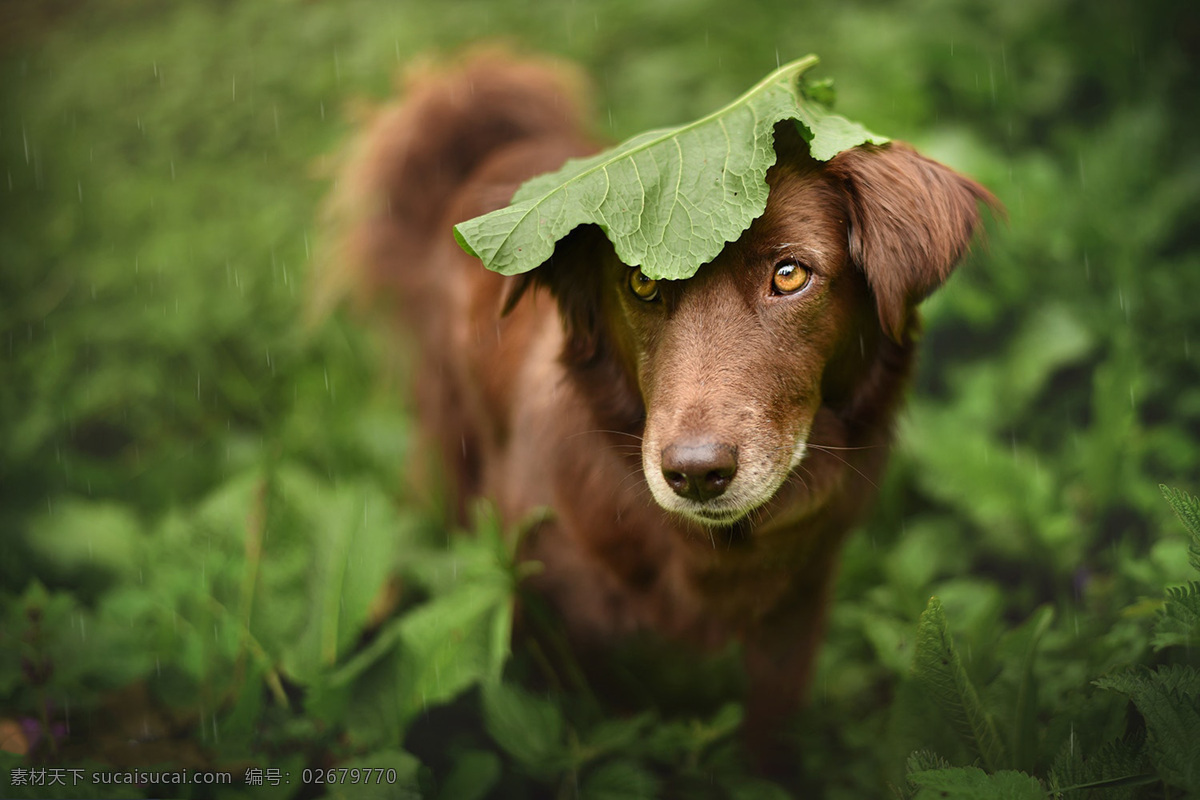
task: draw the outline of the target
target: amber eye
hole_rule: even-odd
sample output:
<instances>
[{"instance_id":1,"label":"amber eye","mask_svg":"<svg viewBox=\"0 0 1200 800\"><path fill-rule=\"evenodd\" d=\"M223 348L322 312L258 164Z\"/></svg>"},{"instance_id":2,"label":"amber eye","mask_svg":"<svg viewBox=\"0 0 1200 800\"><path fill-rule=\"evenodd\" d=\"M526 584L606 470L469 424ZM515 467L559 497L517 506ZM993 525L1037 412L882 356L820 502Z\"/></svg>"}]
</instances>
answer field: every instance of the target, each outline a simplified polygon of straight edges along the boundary
<instances>
[{"instance_id":1,"label":"amber eye","mask_svg":"<svg viewBox=\"0 0 1200 800\"><path fill-rule=\"evenodd\" d=\"M810 270L793 260L787 260L777 265L772 279L772 289L774 293L782 295L793 294L801 290L808 284L811 274Z\"/></svg>"},{"instance_id":2,"label":"amber eye","mask_svg":"<svg viewBox=\"0 0 1200 800\"><path fill-rule=\"evenodd\" d=\"M640 299L647 302L655 300L658 296L658 282L645 276L640 269L635 268L630 271L629 284L631 291Z\"/></svg>"}]
</instances>

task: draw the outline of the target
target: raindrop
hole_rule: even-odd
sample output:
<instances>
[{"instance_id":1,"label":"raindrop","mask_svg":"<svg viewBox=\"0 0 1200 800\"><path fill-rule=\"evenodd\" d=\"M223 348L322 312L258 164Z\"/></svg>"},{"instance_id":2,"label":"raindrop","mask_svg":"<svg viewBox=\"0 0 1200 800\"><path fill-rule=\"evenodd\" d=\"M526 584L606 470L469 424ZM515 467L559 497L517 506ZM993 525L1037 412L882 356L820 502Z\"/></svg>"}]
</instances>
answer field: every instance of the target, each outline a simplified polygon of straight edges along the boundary
<instances>
[{"instance_id":1,"label":"raindrop","mask_svg":"<svg viewBox=\"0 0 1200 800\"><path fill-rule=\"evenodd\" d=\"M232 100L236 102L236 75L232 79Z\"/></svg>"}]
</instances>

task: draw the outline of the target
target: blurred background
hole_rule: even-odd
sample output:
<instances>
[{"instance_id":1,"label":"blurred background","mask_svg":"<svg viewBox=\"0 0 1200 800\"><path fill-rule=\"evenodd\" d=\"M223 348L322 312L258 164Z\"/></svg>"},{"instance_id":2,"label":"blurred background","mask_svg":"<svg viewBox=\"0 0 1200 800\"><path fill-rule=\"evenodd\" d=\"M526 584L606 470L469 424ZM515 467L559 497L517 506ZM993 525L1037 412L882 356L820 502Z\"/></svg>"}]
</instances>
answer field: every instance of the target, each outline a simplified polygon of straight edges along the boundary
<instances>
[{"instance_id":1,"label":"blurred background","mask_svg":"<svg viewBox=\"0 0 1200 800\"><path fill-rule=\"evenodd\" d=\"M1193 579L1184 531L1161 496L1160 483L1200 493L1200 91L1200 14L1191 2L1027 0L991 4L954 0L543 2L328 0L39 2L11 0L0 6L0 760L0 796L78 796L79 787L18 787L16 770L55 767L233 770L234 787L88 787L89 796L788 797L881 797L903 782L906 756L930 747L956 765L972 764L972 750L935 719L910 678L916 625L930 595L940 596L965 667L1011 740L1006 766L1045 777L1063 747L1095 748L1130 731L1125 698L1089 683L1116 665L1196 659L1157 651L1149 635L1166 586ZM717 713L581 711L569 690L480 695L479 682L499 671L512 571L486 511L472 542L448 545L446 526L411 497L402 467L410 436L403 379L381 370L383 348L354 316L339 312L311 327L302 322L311 276L327 239L319 214L341 152L368 108L387 100L405 63L495 40L576 62L593 82L594 133L615 141L645 129L688 121L729 101L782 62L815 52L838 91L837 111L981 180L1008 208L945 288L930 301L919 375L876 511L849 544L812 707L793 735L803 761L790 783L756 779L738 760L736 702ZM302 771L349 765L393 768L398 780L370 788L330 784ZM251 788L239 776L254 768L281 770Z\"/></svg>"}]
</instances>

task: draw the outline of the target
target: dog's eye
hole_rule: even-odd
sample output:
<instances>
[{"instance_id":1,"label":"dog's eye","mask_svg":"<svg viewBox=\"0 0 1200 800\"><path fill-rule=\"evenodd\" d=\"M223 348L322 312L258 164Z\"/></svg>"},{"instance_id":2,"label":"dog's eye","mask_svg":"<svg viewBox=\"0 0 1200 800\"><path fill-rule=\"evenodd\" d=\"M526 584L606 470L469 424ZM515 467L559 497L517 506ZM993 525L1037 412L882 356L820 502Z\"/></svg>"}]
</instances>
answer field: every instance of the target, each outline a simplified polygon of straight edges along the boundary
<instances>
[{"instance_id":1,"label":"dog's eye","mask_svg":"<svg viewBox=\"0 0 1200 800\"><path fill-rule=\"evenodd\" d=\"M636 268L630 271L629 284L630 288L635 295L640 299L647 302L655 300L658 296L658 282L645 276L641 270Z\"/></svg>"},{"instance_id":2,"label":"dog's eye","mask_svg":"<svg viewBox=\"0 0 1200 800\"><path fill-rule=\"evenodd\" d=\"M811 274L810 270L792 259L779 263L776 267L772 282L772 289L775 294L784 295L793 294L804 288L809 282Z\"/></svg>"}]
</instances>

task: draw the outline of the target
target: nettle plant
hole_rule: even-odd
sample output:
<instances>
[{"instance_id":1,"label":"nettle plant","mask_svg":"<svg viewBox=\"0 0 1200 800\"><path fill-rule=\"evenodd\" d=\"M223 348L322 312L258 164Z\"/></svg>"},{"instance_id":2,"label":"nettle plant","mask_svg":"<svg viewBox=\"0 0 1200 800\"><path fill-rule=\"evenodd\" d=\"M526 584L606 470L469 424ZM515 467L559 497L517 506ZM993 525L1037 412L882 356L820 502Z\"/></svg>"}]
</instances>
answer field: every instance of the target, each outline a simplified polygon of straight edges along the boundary
<instances>
[{"instance_id":1,"label":"nettle plant","mask_svg":"<svg viewBox=\"0 0 1200 800\"><path fill-rule=\"evenodd\" d=\"M1015 701L1006 708L985 701L969 676L950 634L941 602L935 596L920 618L912 673L961 745L974 756L974 764L953 767L946 759L931 751L917 751L907 761L907 786L895 792L897 797L918 800L929 798L1077 798L1191 797L1200 792L1200 671L1188 663L1165 663L1152 668L1142 665L1120 667L1093 681L1095 687L1127 697L1136 711L1125 734L1088 753L1076 743L1074 730L1061 744L1047 776L1043 780L1013 768L1034 757L1039 738L1037 709L1038 677L1033 664L1054 616L1051 608L1040 609L1021 629L1015 658L1018 675ZM1193 580L1180 587L1168 587L1158 609L1151 640L1155 652L1181 648L1185 654L1200 645L1200 581ZM1176 489L1161 487L1167 500L1190 534L1189 563L1200 578L1200 499Z\"/></svg>"}]
</instances>

